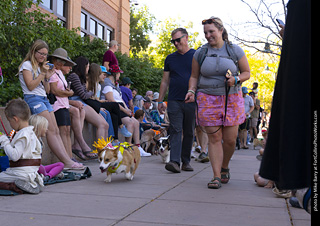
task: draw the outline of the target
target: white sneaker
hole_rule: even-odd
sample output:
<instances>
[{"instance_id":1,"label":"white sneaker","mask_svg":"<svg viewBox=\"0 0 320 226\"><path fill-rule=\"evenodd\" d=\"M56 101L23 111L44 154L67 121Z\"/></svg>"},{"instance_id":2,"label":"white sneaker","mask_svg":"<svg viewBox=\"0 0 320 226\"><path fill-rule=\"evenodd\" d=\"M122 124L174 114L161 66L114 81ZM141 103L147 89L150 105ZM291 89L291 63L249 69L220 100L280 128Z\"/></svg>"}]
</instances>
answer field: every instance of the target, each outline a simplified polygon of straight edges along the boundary
<instances>
[{"instance_id":1,"label":"white sneaker","mask_svg":"<svg viewBox=\"0 0 320 226\"><path fill-rule=\"evenodd\" d=\"M146 157L151 156L151 153L148 153L143 150L143 148L139 147L138 148L140 152L140 156L145 156Z\"/></svg>"}]
</instances>

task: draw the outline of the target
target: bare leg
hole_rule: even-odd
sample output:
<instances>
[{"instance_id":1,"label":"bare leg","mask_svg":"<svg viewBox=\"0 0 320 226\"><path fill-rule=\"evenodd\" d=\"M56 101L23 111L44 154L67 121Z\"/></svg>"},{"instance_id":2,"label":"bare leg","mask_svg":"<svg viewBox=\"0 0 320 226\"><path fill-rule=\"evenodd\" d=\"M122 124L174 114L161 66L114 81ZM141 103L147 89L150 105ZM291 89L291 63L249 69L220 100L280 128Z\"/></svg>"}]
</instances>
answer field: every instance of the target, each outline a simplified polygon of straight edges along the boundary
<instances>
[{"instance_id":1,"label":"bare leg","mask_svg":"<svg viewBox=\"0 0 320 226\"><path fill-rule=\"evenodd\" d=\"M84 139L82 133L83 129L83 125L85 116L85 111L83 110L79 110L78 108L70 106L69 110L71 117L71 127L74 133L74 143L72 147L74 149L81 150L85 152L91 151L91 149L87 144Z\"/></svg>"},{"instance_id":2,"label":"bare leg","mask_svg":"<svg viewBox=\"0 0 320 226\"><path fill-rule=\"evenodd\" d=\"M84 105L85 115L85 119L90 123L96 127L96 136L97 140L102 137L105 139L109 138L108 137L108 131L109 125L101 115L97 114L93 108L87 105L85 107Z\"/></svg>"},{"instance_id":3,"label":"bare leg","mask_svg":"<svg viewBox=\"0 0 320 226\"><path fill-rule=\"evenodd\" d=\"M236 141L238 130L238 126L232 126L228 127L224 127L222 131L222 136L223 142L222 147L223 145L223 157L222 168L227 169L228 169L229 162L235 150Z\"/></svg>"},{"instance_id":4,"label":"bare leg","mask_svg":"<svg viewBox=\"0 0 320 226\"><path fill-rule=\"evenodd\" d=\"M222 140L222 129L218 129L220 130L213 134L210 134L216 130L220 127L205 127L205 129L207 133L209 141L208 148L208 152L210 161L213 171L214 177L218 177L221 178L221 169L223 158L223 147L221 142Z\"/></svg>"},{"instance_id":5,"label":"bare leg","mask_svg":"<svg viewBox=\"0 0 320 226\"><path fill-rule=\"evenodd\" d=\"M71 140L70 133L70 126L59 126L60 136L61 138L67 153L70 158L72 158Z\"/></svg>"},{"instance_id":6,"label":"bare leg","mask_svg":"<svg viewBox=\"0 0 320 226\"><path fill-rule=\"evenodd\" d=\"M205 131L203 127L197 126L196 128L197 142L199 146L200 144L201 148L201 152L206 152L206 149L208 145L208 135L204 132L202 131Z\"/></svg>"},{"instance_id":7,"label":"bare leg","mask_svg":"<svg viewBox=\"0 0 320 226\"><path fill-rule=\"evenodd\" d=\"M71 167L74 163L70 158L67 153L60 136L58 126L57 126L55 117L53 112L48 113L47 109L46 111L44 111L39 114L47 119L49 123L48 128L47 135L46 133L47 142L50 148L60 161L64 163L66 167Z\"/></svg>"}]
</instances>

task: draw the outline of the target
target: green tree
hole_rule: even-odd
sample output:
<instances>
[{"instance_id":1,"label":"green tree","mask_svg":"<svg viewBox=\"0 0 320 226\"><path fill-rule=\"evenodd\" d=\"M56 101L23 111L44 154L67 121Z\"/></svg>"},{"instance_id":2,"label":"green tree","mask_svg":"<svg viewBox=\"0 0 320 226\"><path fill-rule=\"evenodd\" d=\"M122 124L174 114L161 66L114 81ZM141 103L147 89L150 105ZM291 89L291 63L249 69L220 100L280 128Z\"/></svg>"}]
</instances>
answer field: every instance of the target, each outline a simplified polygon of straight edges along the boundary
<instances>
[{"instance_id":1,"label":"green tree","mask_svg":"<svg viewBox=\"0 0 320 226\"><path fill-rule=\"evenodd\" d=\"M159 68L163 68L164 63L166 56L176 51L174 45L170 42L171 38L171 32L175 29L181 27L188 29L193 27L193 23L191 22L190 22L185 25L181 24L179 19L179 23L176 19L169 18L164 21L158 24L158 31L157 40L154 45L149 48L148 53L150 60L155 66ZM198 32L188 32L189 36L188 42L190 47L196 49L201 46L201 42L200 41L196 41L196 39L199 34Z\"/></svg>"},{"instance_id":2,"label":"green tree","mask_svg":"<svg viewBox=\"0 0 320 226\"><path fill-rule=\"evenodd\" d=\"M136 56L138 52L142 51L147 49L148 46L151 42L149 34L152 31L155 19L153 15L149 13L148 8L145 4L144 6L138 9L134 7L130 7L130 51L133 56Z\"/></svg>"},{"instance_id":3,"label":"green tree","mask_svg":"<svg viewBox=\"0 0 320 226\"><path fill-rule=\"evenodd\" d=\"M162 78L163 70L155 67L147 58L129 57L125 54L121 55L118 51L116 54L120 66L124 73L122 74L120 79L124 77L129 77L133 82L132 88L137 88L140 95L144 95L148 90L157 91L159 90L160 84Z\"/></svg>"},{"instance_id":4,"label":"green tree","mask_svg":"<svg viewBox=\"0 0 320 226\"><path fill-rule=\"evenodd\" d=\"M253 88L252 87L253 82L258 82L258 98L261 103L261 107L263 107L266 111L270 112L271 108L274 87L276 79L276 75L279 61L279 57L275 57L271 58L266 54L261 53L251 54L247 51L245 51L247 56L250 67L250 75L251 73L250 79L243 83L243 85L249 88Z\"/></svg>"},{"instance_id":5,"label":"green tree","mask_svg":"<svg viewBox=\"0 0 320 226\"><path fill-rule=\"evenodd\" d=\"M41 39L47 42L50 48L49 53L51 53L57 48L61 47L67 50L70 57L73 58L82 55L88 58L92 62L100 63L103 55L106 49L106 43L99 39L93 39L91 42L89 38L83 38L75 32L80 28L69 30L65 28L55 19L49 14L42 13L37 7L30 10L33 4L38 5L41 1L25 0L14 1L12 0L1 0L0 5L0 65L2 69L4 77L4 82L1 86L0 105L4 105L8 100L22 96L22 91L17 77L18 67L24 58L33 42L37 39Z\"/></svg>"}]
</instances>

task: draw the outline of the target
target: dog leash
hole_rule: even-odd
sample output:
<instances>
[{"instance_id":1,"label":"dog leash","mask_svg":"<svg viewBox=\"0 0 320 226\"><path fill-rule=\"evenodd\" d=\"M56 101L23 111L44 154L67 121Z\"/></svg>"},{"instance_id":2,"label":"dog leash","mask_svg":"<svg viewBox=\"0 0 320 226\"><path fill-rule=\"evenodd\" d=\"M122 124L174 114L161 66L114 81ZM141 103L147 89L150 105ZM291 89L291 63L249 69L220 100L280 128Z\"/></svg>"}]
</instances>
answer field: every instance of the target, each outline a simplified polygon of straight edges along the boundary
<instances>
[{"instance_id":1,"label":"dog leash","mask_svg":"<svg viewBox=\"0 0 320 226\"><path fill-rule=\"evenodd\" d=\"M228 86L228 78L226 78L225 83L225 113L223 123L216 131L209 133L208 133L202 129L203 128L199 125L198 120L196 120L196 124L198 125L202 132L206 133L207 134L214 134L218 132L224 125L223 125L226 119L227 113L228 95L229 97L230 86ZM198 105L196 99L197 99L195 95L196 110L197 114L197 118L199 118L198 113ZM228 69L226 73L226 75L231 75L231 71Z\"/></svg>"}]
</instances>

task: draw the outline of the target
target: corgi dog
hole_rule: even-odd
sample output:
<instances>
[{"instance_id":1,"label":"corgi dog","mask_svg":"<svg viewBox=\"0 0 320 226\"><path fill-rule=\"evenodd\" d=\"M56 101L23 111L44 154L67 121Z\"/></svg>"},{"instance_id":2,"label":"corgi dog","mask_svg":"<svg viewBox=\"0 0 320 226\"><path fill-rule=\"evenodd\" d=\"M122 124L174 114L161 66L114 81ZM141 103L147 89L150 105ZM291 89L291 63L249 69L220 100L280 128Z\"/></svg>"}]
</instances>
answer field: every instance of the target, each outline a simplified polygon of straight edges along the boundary
<instances>
[{"instance_id":1,"label":"corgi dog","mask_svg":"<svg viewBox=\"0 0 320 226\"><path fill-rule=\"evenodd\" d=\"M119 173L124 173L127 180L132 180L134 176L136 169L137 169L141 159L140 154L138 147L133 145L126 142L122 143L119 146L113 147L110 141L108 144L103 138L98 140L98 143L95 142L93 146L97 148L98 154L98 160L100 163L100 168L102 174L106 171L107 177L104 181L107 183L111 182L111 175L114 173L118 174Z\"/></svg>"},{"instance_id":2,"label":"corgi dog","mask_svg":"<svg viewBox=\"0 0 320 226\"><path fill-rule=\"evenodd\" d=\"M162 159L163 163L168 163L170 160L170 144L169 139L170 135L167 135L169 136L159 138L159 140L157 142L157 153L159 153Z\"/></svg>"},{"instance_id":3,"label":"corgi dog","mask_svg":"<svg viewBox=\"0 0 320 226\"><path fill-rule=\"evenodd\" d=\"M268 130L264 129L262 129L262 135L264 139L262 140L260 140L256 138L253 140L253 146L255 150L255 147L260 146L263 148L265 148L266 143L268 134Z\"/></svg>"},{"instance_id":4,"label":"corgi dog","mask_svg":"<svg viewBox=\"0 0 320 226\"><path fill-rule=\"evenodd\" d=\"M142 148L147 152L149 152L149 148L151 149L150 151L153 155L154 154L154 150L155 142L154 138L156 134L154 130L150 129L147 130L142 133L142 134L140 142L141 148Z\"/></svg>"}]
</instances>

